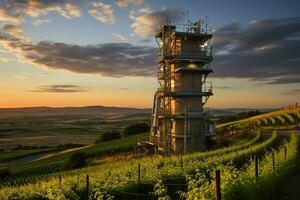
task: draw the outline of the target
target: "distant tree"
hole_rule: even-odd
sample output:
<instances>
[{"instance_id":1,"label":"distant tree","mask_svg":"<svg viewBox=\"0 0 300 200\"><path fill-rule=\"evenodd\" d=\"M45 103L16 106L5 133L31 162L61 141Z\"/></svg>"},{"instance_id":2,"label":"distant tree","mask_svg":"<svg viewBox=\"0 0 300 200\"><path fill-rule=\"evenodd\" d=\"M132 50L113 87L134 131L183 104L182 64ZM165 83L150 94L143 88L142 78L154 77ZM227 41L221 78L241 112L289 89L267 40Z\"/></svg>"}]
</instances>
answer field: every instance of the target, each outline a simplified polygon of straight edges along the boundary
<instances>
[{"instance_id":1,"label":"distant tree","mask_svg":"<svg viewBox=\"0 0 300 200\"><path fill-rule=\"evenodd\" d=\"M150 131L150 128L148 124L146 123L135 123L137 124L133 124L128 126L124 129L123 135L126 136L133 135L141 133L148 132Z\"/></svg>"},{"instance_id":2,"label":"distant tree","mask_svg":"<svg viewBox=\"0 0 300 200\"><path fill-rule=\"evenodd\" d=\"M107 131L102 133L101 137L96 140L96 143L102 142L109 141L121 138L121 133L115 130L111 130L113 131Z\"/></svg>"},{"instance_id":3,"label":"distant tree","mask_svg":"<svg viewBox=\"0 0 300 200\"><path fill-rule=\"evenodd\" d=\"M85 166L87 162L86 161L86 155L84 153L80 152L75 152L77 153L73 153L70 157L67 163L67 167L72 169L84 167Z\"/></svg>"},{"instance_id":4,"label":"distant tree","mask_svg":"<svg viewBox=\"0 0 300 200\"><path fill-rule=\"evenodd\" d=\"M15 150L26 150L41 149L46 149L51 147L45 145L39 146L33 145L35 146L24 146L20 144L16 147L12 149Z\"/></svg>"}]
</instances>

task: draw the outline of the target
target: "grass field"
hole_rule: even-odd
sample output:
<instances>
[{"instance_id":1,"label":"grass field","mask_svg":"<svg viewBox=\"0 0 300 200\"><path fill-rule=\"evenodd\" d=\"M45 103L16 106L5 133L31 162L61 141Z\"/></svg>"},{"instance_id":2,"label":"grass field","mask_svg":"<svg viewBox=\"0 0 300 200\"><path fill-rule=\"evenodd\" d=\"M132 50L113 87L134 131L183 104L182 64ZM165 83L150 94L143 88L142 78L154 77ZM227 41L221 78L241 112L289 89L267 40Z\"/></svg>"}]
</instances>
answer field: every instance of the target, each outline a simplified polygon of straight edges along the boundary
<instances>
[{"instance_id":1,"label":"grass field","mask_svg":"<svg viewBox=\"0 0 300 200\"><path fill-rule=\"evenodd\" d=\"M221 166L226 173L232 173L236 176L241 173L240 180L243 181L247 177L253 163L251 159L254 155L265 156L268 161L271 149L274 148L283 153L283 149L278 146L279 139L275 132L272 136L268 136L263 140L260 133L256 135L251 133L254 130L248 129L246 125L249 121L253 122L262 121L256 127L265 128L273 122L272 118L276 118L275 123L272 127L279 121L281 126L287 126L297 122L299 110L291 110L283 112L277 112L256 117L220 125L219 128L235 125L242 134L235 134L224 137L221 145L217 143L211 144L211 151L199 153L195 153L183 156L183 163L180 165L180 159L175 156L163 159L159 157L145 158L140 160L135 159L116 161L109 159L104 160L104 158L117 155L123 152L132 151L138 140L148 137L148 133L141 134L130 136L107 142L103 142L96 144L88 142L85 146L61 150L56 152L50 152L35 159L27 163L20 163L9 165L10 175L0 182L1 187L10 186L16 186L31 183L39 182L46 188L42 189L32 189L48 194L48 190L52 188L58 191L56 177L60 174L64 176L64 182L67 182L60 194L69 196L70 192L81 197L84 193L85 189L80 180L75 179L75 175L80 174L80 178L87 173L91 175L92 181L91 180L92 188L91 197L95 195L99 192L104 195L120 195L119 191L138 193L136 182L137 173L133 173L138 163L142 163L142 177L149 191L156 190L154 186L157 180L163 180L158 187L163 187L166 182L173 178L192 189L185 191L187 195L191 196L196 195L193 191L205 186L209 192L199 199L211 199L211 187L210 175L206 174L204 179L201 179L201 185L195 186L193 180L197 182L198 170L208 173L217 166ZM78 140L86 138L90 136L101 136L101 131L110 129L120 130L130 123L134 123L138 119L115 118L103 120L98 119L75 119L59 116L58 119L51 116L50 122L40 121L31 118L27 121L24 119L13 122L19 124L16 129L4 125L0 126L0 130L6 131L6 139L15 135L20 135L24 134L27 124L31 123L32 134L36 137L46 137L56 136L58 131L61 137L74 137ZM77 170L71 170L68 165L71 155L76 152L82 152L87 156L88 164L84 168ZM6 155L0 153L0 160L13 160L17 158L42 153L48 149L42 150L24 150L14 151ZM232 179L233 175L226 175L224 179ZM185 177L193 177L187 182L183 181ZM245 169L246 172L236 172L241 168ZM35 193L27 193L25 190L23 193L30 196ZM226 190L225 194L230 196L232 193ZM281 156L282 166L286 163ZM271 176L269 172L265 172L267 177ZM15 190L6 189L14 194ZM174 195L169 191L165 195ZM233 188L226 185L225 187L231 189ZM252 195L257 192L251 191ZM290 148L296 146L291 144ZM269 164L264 165L269 168Z\"/></svg>"},{"instance_id":2,"label":"grass field","mask_svg":"<svg viewBox=\"0 0 300 200\"><path fill-rule=\"evenodd\" d=\"M20 164L15 164L10 166L10 181L20 179L18 178L33 180L29 177L35 177L44 175L55 172L63 171L68 169L67 163L71 155L75 152L81 152L86 154L89 159L94 158L115 154L119 152L132 151L135 145L139 139L144 138L149 134L145 133L141 134L130 136L112 141L104 142L93 145L91 145L84 147L60 151L55 153L49 154L34 161L28 163Z\"/></svg>"},{"instance_id":3,"label":"grass field","mask_svg":"<svg viewBox=\"0 0 300 200\"><path fill-rule=\"evenodd\" d=\"M86 194L85 177L86 173L90 175L90 193L88 193L91 199L95 199L99 195L104 195L104 197L111 194L115 196L131 194L131 198L138 194L146 196L146 191L153 191L153 185L162 180L162 187L165 183L169 187L164 196L171 195L170 190L172 183L184 183L184 176L189 177L188 184L189 189L185 195L193 196L189 199L196 199L192 197L198 195L197 190L198 187L207 189L204 196L197 199L212 199L213 189L210 172L213 169L217 166L221 166L222 172L222 186L225 196L235 195L230 184L225 180L232 181L237 177L242 181L247 178L249 173L251 179L255 180L252 167L253 163L250 158L259 152L263 153L267 151L277 138L276 133L267 140L261 143L254 142L257 138L248 144L244 144L205 153L196 153L191 155L183 156L183 168L181 167L180 158L175 156L163 159L158 157L139 160L127 161L122 161L70 171L60 173L62 176L62 186L59 185L57 179L58 173L46 180L39 183L15 188L6 188L2 190L2 194L7 193L9 197L15 196L17 199L37 197L42 194L46 199L53 199L61 197L68 199L77 199L81 198ZM142 167L141 171L142 187L150 186L142 193L138 193L137 180L137 166L139 162ZM269 159L271 154L267 154L264 159L268 170L264 170L260 177L271 176L272 171ZM281 158L275 163L278 168L285 163L282 147L280 151ZM239 168L233 166L250 162L250 167L247 167L245 171L238 172ZM293 157L294 142L288 148L288 159ZM200 169L202 176L198 175ZM200 178L198 186L196 181ZM239 172L242 175L238 177ZM79 173L79 179L76 178ZM239 153L235 152L239 149Z\"/></svg>"},{"instance_id":4,"label":"grass field","mask_svg":"<svg viewBox=\"0 0 300 200\"><path fill-rule=\"evenodd\" d=\"M0 151L0 160L1 164L9 165L9 169L11 174L9 180L18 181L22 177L30 182L43 175L68 169L67 163L71 155L76 152L82 152L87 156L89 160L100 159L104 156L108 156L114 154L125 151L132 151L135 145L139 139L148 136L148 134L140 134L122 138L118 140L95 144L95 141L101 136L102 132L114 130L122 132L126 126L139 122L148 122L148 115L143 114L123 115L110 115L106 117L95 115L86 114L78 115L70 115L62 113L59 115L47 115L34 113L36 115L12 115L5 118L2 114L0 118ZM81 147L58 147L58 145L70 144L68 143L84 145ZM22 149L14 149L22 145ZM37 149L28 149L33 147ZM41 149L36 148L43 146Z\"/></svg>"},{"instance_id":5,"label":"grass field","mask_svg":"<svg viewBox=\"0 0 300 200\"><path fill-rule=\"evenodd\" d=\"M93 144L98 137L100 137L102 132L112 130L116 130L122 132L125 127L136 122L148 122L149 119L145 115L141 116L128 116L127 118L119 117L115 117L104 119L91 115L81 115L69 116L60 115L58 116L37 116L39 117L32 116L28 117L24 116L19 116L5 118L1 118L0 125L0 149L9 149L17 147L18 145L29 146L55 146L62 144L70 143L88 145Z\"/></svg>"}]
</instances>

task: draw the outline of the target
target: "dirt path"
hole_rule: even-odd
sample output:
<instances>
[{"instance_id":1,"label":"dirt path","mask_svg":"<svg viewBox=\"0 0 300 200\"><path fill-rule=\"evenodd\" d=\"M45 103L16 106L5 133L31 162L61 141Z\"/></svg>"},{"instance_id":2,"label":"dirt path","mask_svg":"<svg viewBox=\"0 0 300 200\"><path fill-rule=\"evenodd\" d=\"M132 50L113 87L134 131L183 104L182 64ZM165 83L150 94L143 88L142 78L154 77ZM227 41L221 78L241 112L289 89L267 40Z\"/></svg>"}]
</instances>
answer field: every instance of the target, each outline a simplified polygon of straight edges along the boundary
<instances>
[{"instance_id":1,"label":"dirt path","mask_svg":"<svg viewBox=\"0 0 300 200\"><path fill-rule=\"evenodd\" d=\"M68 149L61 151L57 153L53 153L45 155L46 156L39 157L39 158L32 161L30 162L33 162L45 159L56 156L64 154L71 152L72 152L86 148L93 146L94 146L94 144L90 144L92 145L89 145L81 147Z\"/></svg>"}]
</instances>

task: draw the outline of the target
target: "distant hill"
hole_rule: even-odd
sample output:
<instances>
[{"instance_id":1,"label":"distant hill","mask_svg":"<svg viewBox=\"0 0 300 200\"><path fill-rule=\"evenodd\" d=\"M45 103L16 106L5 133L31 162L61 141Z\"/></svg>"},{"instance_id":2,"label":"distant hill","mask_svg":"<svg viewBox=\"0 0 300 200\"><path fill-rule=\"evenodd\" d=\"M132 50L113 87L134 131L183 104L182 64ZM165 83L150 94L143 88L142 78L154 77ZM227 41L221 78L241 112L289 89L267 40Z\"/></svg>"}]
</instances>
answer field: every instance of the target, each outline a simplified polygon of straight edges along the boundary
<instances>
[{"instance_id":1,"label":"distant hill","mask_svg":"<svg viewBox=\"0 0 300 200\"><path fill-rule=\"evenodd\" d=\"M32 117L41 116L47 116L68 115L92 115L96 117L122 117L128 115L140 114L144 113L149 114L151 113L151 109L140 109L136 108L118 107L93 106L87 106L85 107L65 107L61 108L47 107L35 107L13 108L0 108L0 118L3 117L32 116Z\"/></svg>"},{"instance_id":2,"label":"distant hill","mask_svg":"<svg viewBox=\"0 0 300 200\"><path fill-rule=\"evenodd\" d=\"M274 110L275 109L269 108L262 108L264 109L260 108L221 108L219 109L214 109L210 112L214 113L212 114L217 116L224 115L233 115L238 113L252 111L259 110L261 112L270 112Z\"/></svg>"},{"instance_id":3,"label":"distant hill","mask_svg":"<svg viewBox=\"0 0 300 200\"><path fill-rule=\"evenodd\" d=\"M13 108L0 108L0 118L13 117L30 116L34 117L45 116L71 115L87 115L104 118L122 118L131 117L129 118L136 117L144 117L151 114L151 108L138 109L140 108L116 107L94 106L87 106L85 107L64 107L60 108L50 107L35 107ZM223 109L215 109L211 110L211 113L217 116L220 115L230 115L235 114L241 112L246 112L252 110L257 110L257 109L241 108L227 108ZM272 109L259 109L262 112L268 112L272 111Z\"/></svg>"}]
</instances>

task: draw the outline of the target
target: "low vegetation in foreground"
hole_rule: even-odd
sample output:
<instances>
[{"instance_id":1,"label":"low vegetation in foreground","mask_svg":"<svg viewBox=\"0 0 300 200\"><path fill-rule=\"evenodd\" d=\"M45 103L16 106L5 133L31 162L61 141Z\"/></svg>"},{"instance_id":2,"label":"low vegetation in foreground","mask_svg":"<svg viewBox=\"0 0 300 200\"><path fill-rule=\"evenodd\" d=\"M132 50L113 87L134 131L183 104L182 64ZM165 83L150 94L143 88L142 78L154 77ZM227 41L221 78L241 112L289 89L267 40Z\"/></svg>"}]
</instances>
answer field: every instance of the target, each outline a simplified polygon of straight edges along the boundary
<instances>
[{"instance_id":1,"label":"low vegetation in foreground","mask_svg":"<svg viewBox=\"0 0 300 200\"><path fill-rule=\"evenodd\" d=\"M190 199L195 199L197 195L201 199L213 199L213 193L212 172L216 169L221 169L222 191L223 199L241 199L240 197L251 195L257 196L260 192L253 168L254 164L253 156L260 156L259 173L258 182L264 187L270 187L277 179L273 178L276 169L276 178L279 178L292 169L297 151L298 139L296 135L292 136L290 142L284 142L275 154L276 156L274 171L272 168L272 155L274 151L272 148L277 138L276 132L264 142L259 142L261 137L258 131L255 138L248 143L223 149L177 157L160 158L158 157L146 158L139 160L124 161L111 163L69 171L53 175L45 181L41 181L35 184L29 184L15 188L2 188L0 192L0 197L4 199L8 199L13 197L17 199L30 199L34 198L49 199L83 199L88 192L90 199L113 198L118 198L124 194L139 194L143 197L150 196L154 197L157 192L158 188L167 187L167 193L163 193L164 196L170 196L174 198L176 195ZM188 190L178 190L171 192L172 186L180 185ZM87 191L86 183L86 175L89 174L89 187ZM243 188L249 188L253 188L247 193L243 192ZM62 182L57 181L60 175L62 178ZM239 190L238 184L244 184ZM284 154L286 148L288 153ZM232 182L235 184L226 184Z\"/></svg>"},{"instance_id":2,"label":"low vegetation in foreground","mask_svg":"<svg viewBox=\"0 0 300 200\"><path fill-rule=\"evenodd\" d=\"M276 131L263 140L261 131L271 127L279 129L282 127L299 127L300 107L256 116L250 118L224 124L217 127L223 135L232 134L243 134L249 131L253 136L250 141L219 149L179 156L164 157L154 156L145 158L125 160L80 168L85 165L86 158L92 155L105 155L109 152L116 152L116 146L121 145L120 152L132 147L132 140L136 142L141 135L134 135L102 143L80 150L81 154L73 154L73 159L66 159L70 163L75 164L72 168L79 168L71 170L39 176L29 184L25 177L23 182L17 182L22 180L22 176L5 182L9 186L12 182L19 187L8 187L2 184L0 191L0 199L120 199L215 199L215 171L220 170L220 194L223 199L233 200L246 199L269 199L277 183L285 176L294 170L299 147L299 135L293 134L286 140L281 140ZM84 162L76 163L77 159ZM26 175L27 171L21 171ZM127 147L125 140L128 139ZM50 163L54 163L54 158ZM41 167L46 165L41 163ZM26 168L25 164L22 169ZM271 122L275 119L275 123Z\"/></svg>"},{"instance_id":3,"label":"low vegetation in foreground","mask_svg":"<svg viewBox=\"0 0 300 200\"><path fill-rule=\"evenodd\" d=\"M104 142L99 143L87 147L76 149L76 151L68 151L56 154L53 154L49 156L32 162L21 164L11 165L4 167L9 169L9 175L4 177L0 182L0 186L14 186L37 182L37 181L45 179L52 176L54 176L50 174L53 173L72 169L73 168L83 167L85 165L89 163L82 161L83 165L77 163L75 158L72 162L72 157L78 155L78 153L87 160L94 158L100 158L104 156L115 155L115 153L132 151L134 146L140 138L145 138L149 133L142 133L136 135L130 136L115 140Z\"/></svg>"}]
</instances>

